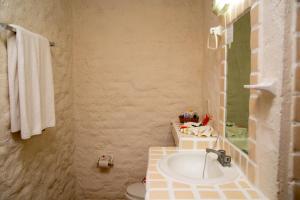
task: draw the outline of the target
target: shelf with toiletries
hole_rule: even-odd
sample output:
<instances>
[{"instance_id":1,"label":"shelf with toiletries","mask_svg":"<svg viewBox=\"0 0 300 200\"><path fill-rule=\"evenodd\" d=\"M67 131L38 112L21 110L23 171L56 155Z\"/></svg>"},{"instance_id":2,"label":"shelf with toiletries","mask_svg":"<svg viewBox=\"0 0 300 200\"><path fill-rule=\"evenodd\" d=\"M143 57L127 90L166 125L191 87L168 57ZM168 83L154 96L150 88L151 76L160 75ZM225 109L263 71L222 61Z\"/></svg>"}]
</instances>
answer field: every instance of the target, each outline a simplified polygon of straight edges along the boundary
<instances>
[{"instance_id":1,"label":"shelf with toiletries","mask_svg":"<svg viewBox=\"0 0 300 200\"><path fill-rule=\"evenodd\" d=\"M199 122L199 114L192 112L187 112L179 115L179 121L175 121L171 122L172 128L172 133L175 143L179 148L188 149L201 149L210 148L216 145L217 139L217 133L209 123L211 119L211 116L207 114L202 118L201 122ZM183 120L183 116L185 119Z\"/></svg>"}]
</instances>

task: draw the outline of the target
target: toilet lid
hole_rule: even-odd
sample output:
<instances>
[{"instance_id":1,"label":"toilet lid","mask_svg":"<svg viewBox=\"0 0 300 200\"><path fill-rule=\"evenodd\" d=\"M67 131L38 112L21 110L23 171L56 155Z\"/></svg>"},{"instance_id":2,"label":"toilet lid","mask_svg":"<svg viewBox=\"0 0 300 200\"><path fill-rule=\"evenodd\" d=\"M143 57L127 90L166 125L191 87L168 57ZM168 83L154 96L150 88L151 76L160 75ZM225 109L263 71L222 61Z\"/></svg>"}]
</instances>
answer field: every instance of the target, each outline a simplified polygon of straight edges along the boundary
<instances>
[{"instance_id":1,"label":"toilet lid","mask_svg":"<svg viewBox=\"0 0 300 200\"><path fill-rule=\"evenodd\" d=\"M127 194L135 198L145 199L143 198L145 198L146 188L145 190L145 185L142 183L136 183L129 185L127 188Z\"/></svg>"}]
</instances>

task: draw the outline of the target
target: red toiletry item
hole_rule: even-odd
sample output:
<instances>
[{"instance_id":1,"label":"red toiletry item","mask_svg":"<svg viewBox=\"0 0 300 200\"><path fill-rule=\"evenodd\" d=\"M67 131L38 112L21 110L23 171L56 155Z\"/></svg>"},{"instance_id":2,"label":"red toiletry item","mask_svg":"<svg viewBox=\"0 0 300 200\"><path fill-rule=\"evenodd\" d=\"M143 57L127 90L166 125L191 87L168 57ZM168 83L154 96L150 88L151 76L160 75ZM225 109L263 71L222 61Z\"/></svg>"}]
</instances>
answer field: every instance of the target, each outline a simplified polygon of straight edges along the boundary
<instances>
[{"instance_id":1,"label":"red toiletry item","mask_svg":"<svg viewBox=\"0 0 300 200\"><path fill-rule=\"evenodd\" d=\"M180 129L184 129L189 127L187 126L184 125L180 126Z\"/></svg>"},{"instance_id":2,"label":"red toiletry item","mask_svg":"<svg viewBox=\"0 0 300 200\"><path fill-rule=\"evenodd\" d=\"M211 118L207 113L202 120L201 124L202 126L206 126L210 120Z\"/></svg>"}]
</instances>

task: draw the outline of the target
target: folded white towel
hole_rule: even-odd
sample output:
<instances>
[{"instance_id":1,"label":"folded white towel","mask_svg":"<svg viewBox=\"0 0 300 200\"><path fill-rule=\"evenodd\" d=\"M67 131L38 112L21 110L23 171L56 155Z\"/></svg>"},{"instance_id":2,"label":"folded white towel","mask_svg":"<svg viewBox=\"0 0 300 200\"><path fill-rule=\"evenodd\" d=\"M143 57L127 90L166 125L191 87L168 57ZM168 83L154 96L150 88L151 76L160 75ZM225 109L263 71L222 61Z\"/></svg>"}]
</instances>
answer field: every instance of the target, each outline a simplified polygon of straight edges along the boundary
<instances>
[{"instance_id":1,"label":"folded white towel","mask_svg":"<svg viewBox=\"0 0 300 200\"><path fill-rule=\"evenodd\" d=\"M10 103L11 125L11 132L16 132L21 130L21 139L27 139L34 135L41 134L43 129L55 126L55 116L54 99L53 80L51 58L49 43L47 39L37 34L31 32L21 27L15 25L11 25L16 29L16 35L11 35L8 39L8 69L9 89Z\"/></svg>"}]
</instances>

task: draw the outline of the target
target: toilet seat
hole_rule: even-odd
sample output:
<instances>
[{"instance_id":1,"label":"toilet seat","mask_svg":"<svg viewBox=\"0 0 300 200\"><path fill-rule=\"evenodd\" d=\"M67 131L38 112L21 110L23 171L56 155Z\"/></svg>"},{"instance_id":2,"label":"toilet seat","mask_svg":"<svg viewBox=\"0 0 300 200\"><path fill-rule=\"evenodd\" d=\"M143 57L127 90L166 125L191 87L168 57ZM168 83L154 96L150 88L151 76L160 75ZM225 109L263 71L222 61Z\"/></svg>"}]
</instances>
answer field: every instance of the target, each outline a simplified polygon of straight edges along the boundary
<instances>
[{"instance_id":1,"label":"toilet seat","mask_svg":"<svg viewBox=\"0 0 300 200\"><path fill-rule=\"evenodd\" d=\"M133 184L132 184L127 187L126 194L125 194L128 199L133 200L144 200L146 191L145 186L143 183L135 183Z\"/></svg>"}]
</instances>

